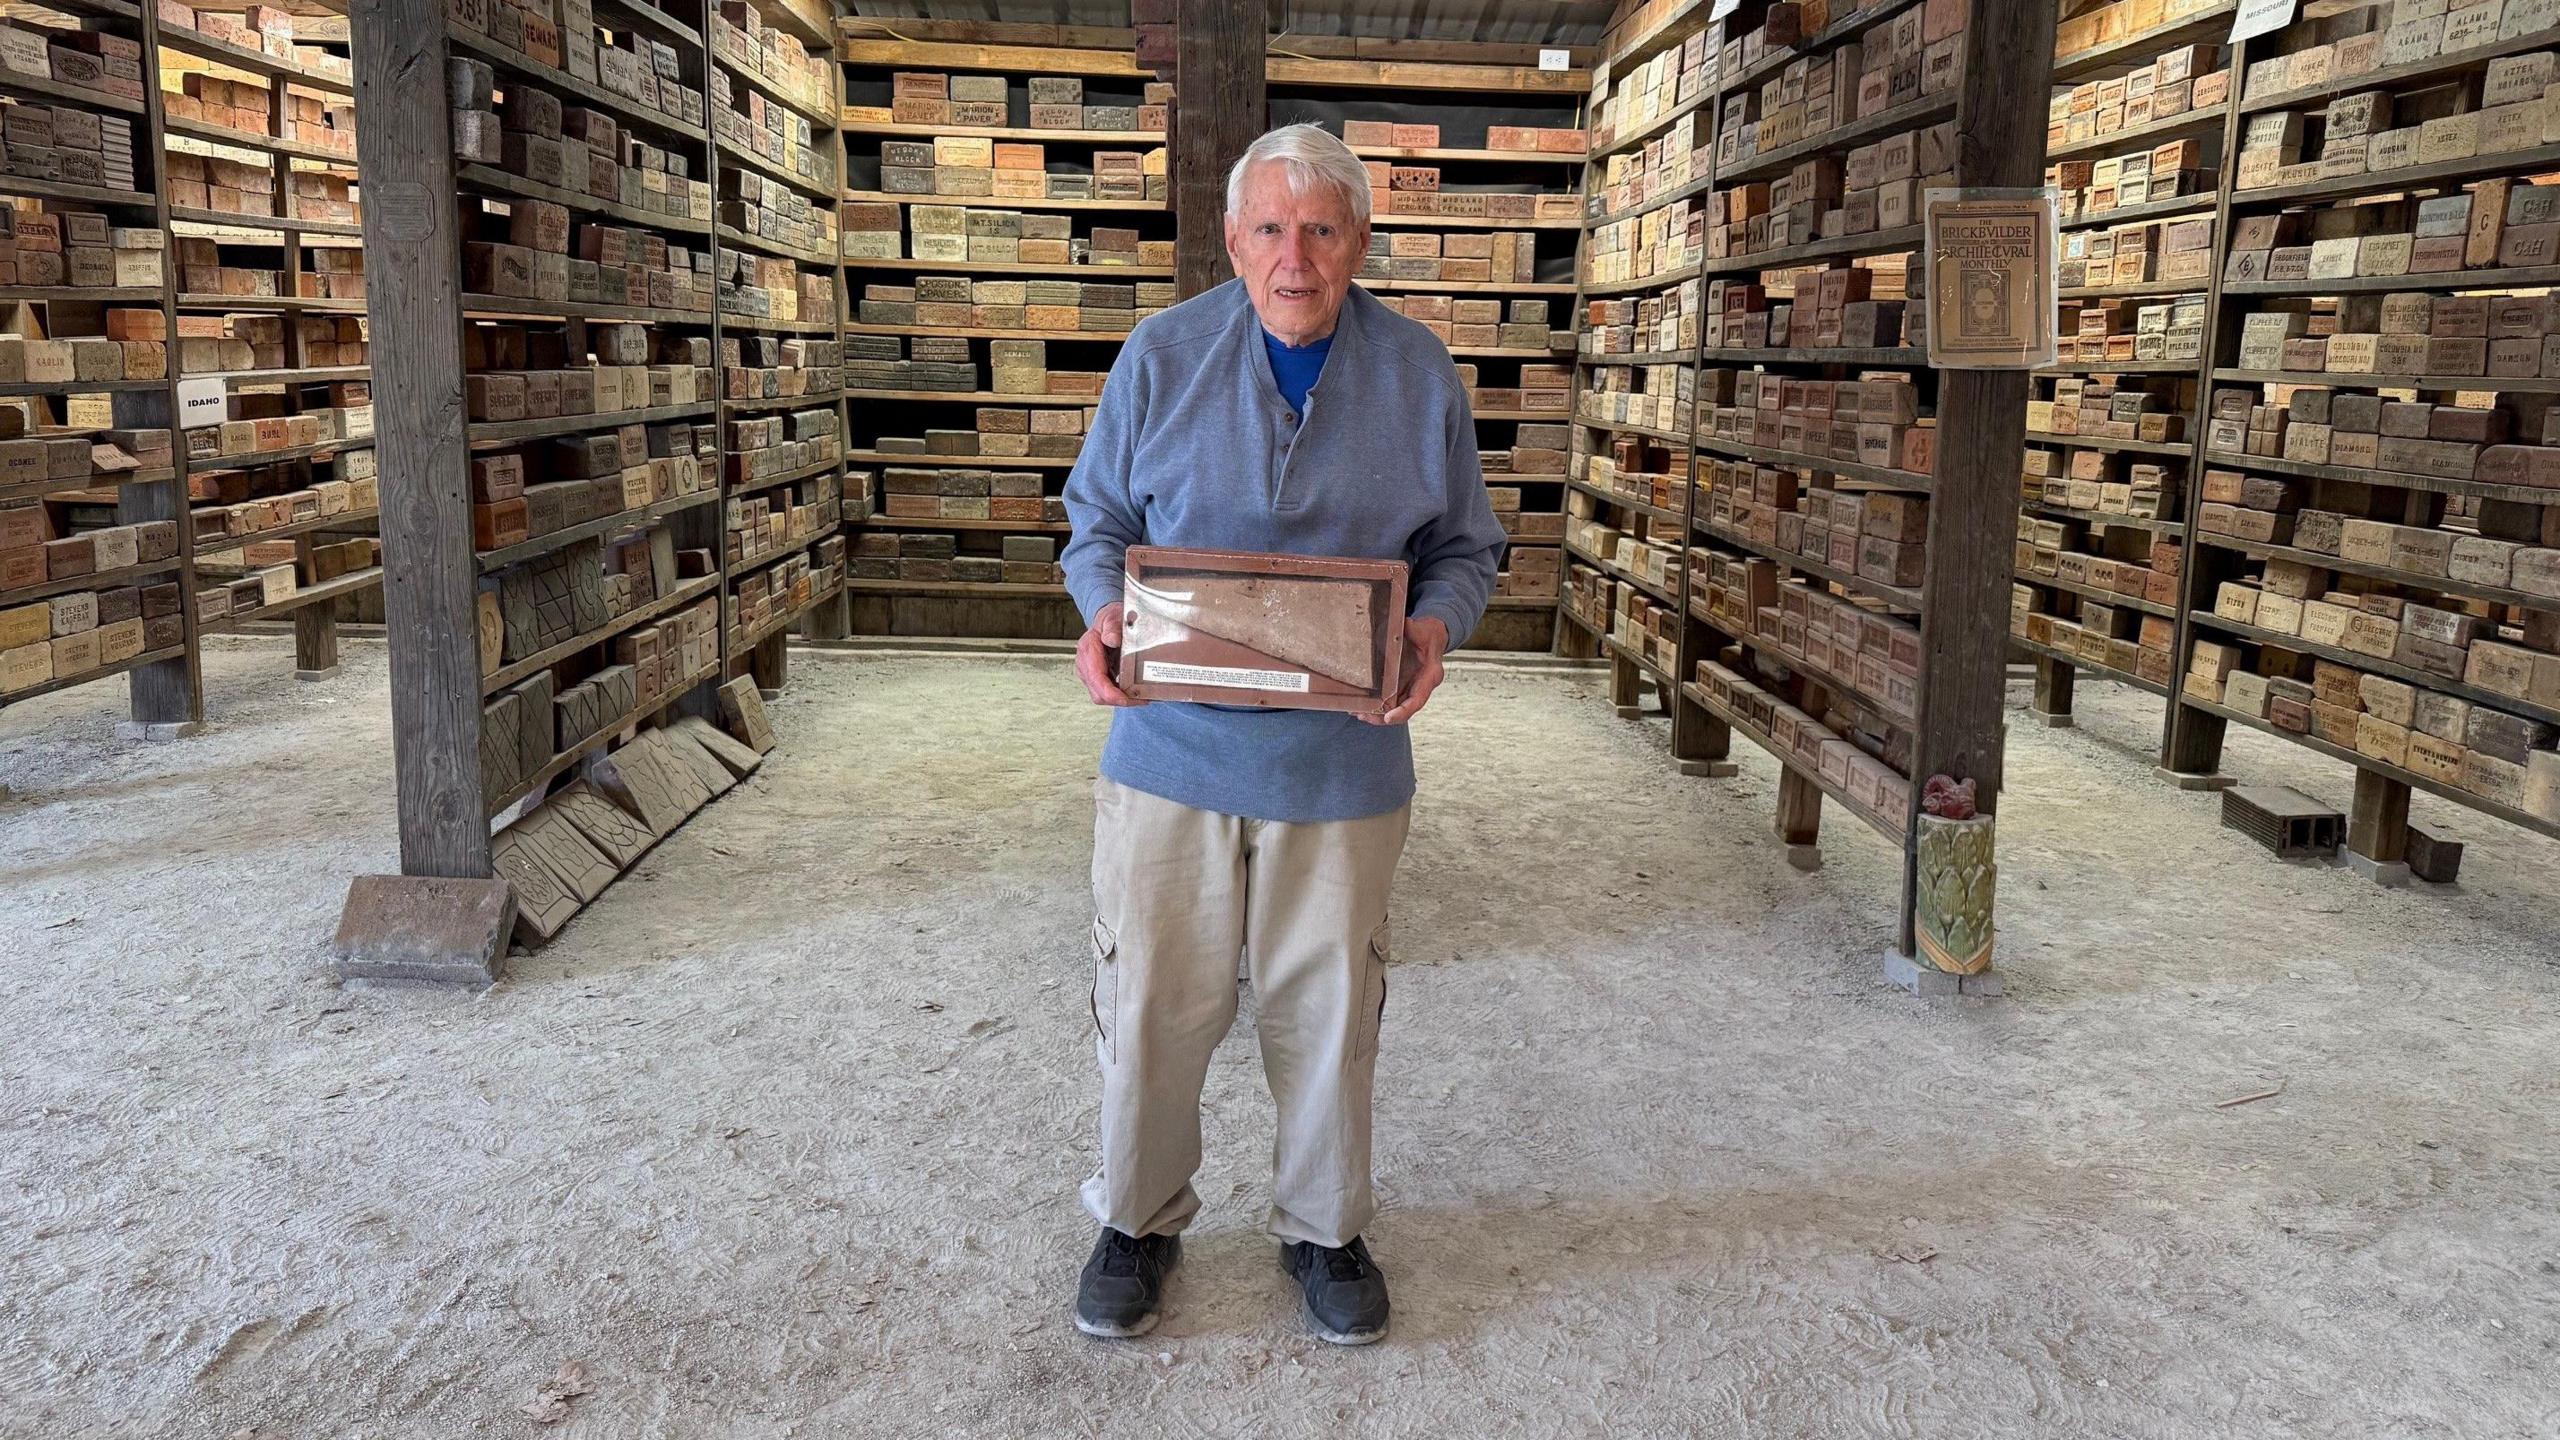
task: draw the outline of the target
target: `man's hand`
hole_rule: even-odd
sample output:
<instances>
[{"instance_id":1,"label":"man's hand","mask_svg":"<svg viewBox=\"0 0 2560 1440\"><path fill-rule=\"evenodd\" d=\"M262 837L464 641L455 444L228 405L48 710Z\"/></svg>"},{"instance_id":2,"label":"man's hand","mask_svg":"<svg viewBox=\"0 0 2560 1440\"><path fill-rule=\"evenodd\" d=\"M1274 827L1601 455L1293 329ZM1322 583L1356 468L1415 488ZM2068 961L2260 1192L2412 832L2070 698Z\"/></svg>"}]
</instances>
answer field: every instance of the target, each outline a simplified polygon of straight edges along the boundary
<instances>
[{"instance_id":1,"label":"man's hand","mask_svg":"<svg viewBox=\"0 0 2560 1440\"><path fill-rule=\"evenodd\" d=\"M1076 670L1094 704L1111 707L1133 707L1146 703L1131 698L1116 685L1117 653L1123 640L1123 606L1115 601L1100 612L1079 640L1076 653Z\"/></svg>"},{"instance_id":2,"label":"man's hand","mask_svg":"<svg viewBox=\"0 0 2560 1440\"><path fill-rule=\"evenodd\" d=\"M1395 706L1380 717L1361 717L1370 723L1389 726L1405 724L1421 711L1446 675L1442 660L1450 638L1445 622L1433 617L1417 616L1408 619L1404 628L1405 650L1402 673L1405 684Z\"/></svg>"}]
</instances>

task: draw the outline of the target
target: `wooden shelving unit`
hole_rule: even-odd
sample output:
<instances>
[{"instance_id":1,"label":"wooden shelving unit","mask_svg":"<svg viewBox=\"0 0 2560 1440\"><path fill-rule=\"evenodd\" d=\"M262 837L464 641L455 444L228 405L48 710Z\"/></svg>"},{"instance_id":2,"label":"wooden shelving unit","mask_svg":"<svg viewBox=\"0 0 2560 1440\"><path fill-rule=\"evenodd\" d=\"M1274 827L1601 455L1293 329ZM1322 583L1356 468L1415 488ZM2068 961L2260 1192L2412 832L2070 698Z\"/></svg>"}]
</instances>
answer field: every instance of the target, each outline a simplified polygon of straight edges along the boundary
<instances>
[{"instance_id":1,"label":"wooden shelving unit","mask_svg":"<svg viewBox=\"0 0 2560 1440\"><path fill-rule=\"evenodd\" d=\"M132 5L19 8L3 20L17 53L45 56L45 77L15 59L1 90L13 101L12 124L46 110L60 180L0 175L0 195L11 200L13 283L0 291L0 326L35 345L58 346L41 363L66 378L16 381L5 386L16 466L33 463L45 478L13 480L0 495L0 707L115 676L128 676L131 732L161 739L191 732L203 716L196 635L185 597L194 586L183 484L177 465L169 346L174 278L162 240L167 228L154 14ZM41 224L52 239L19 246ZM121 374L100 375L102 359Z\"/></svg>"},{"instance_id":2,"label":"wooden shelving unit","mask_svg":"<svg viewBox=\"0 0 2560 1440\"><path fill-rule=\"evenodd\" d=\"M852 404L848 456L880 475L875 505L848 523L850 628L858 634L1065 639L1083 630L1055 564L1067 532L1060 495L1106 373L1137 319L1173 304L1175 216L1169 199L1163 86L1137 66L1132 48L1045 44L1047 28L994 26L973 26L973 45L868 40L848 29L843 45L846 377Z\"/></svg>"},{"instance_id":3,"label":"wooden shelving unit","mask_svg":"<svg viewBox=\"0 0 2560 1440\"><path fill-rule=\"evenodd\" d=\"M2198 399L2220 244L2215 184L2224 173L2233 79L2211 20L2231 7L2189 4L2166 22L2062 57L2047 117L2047 179L2064 197L2060 322L2062 363L2035 381L2022 478L2010 622L2016 648L2035 671L2030 713L2050 725L2069 725L2079 677L2102 678L2163 697L2163 744L2169 719L2166 701L2181 643L2186 497L2200 483Z\"/></svg>"},{"instance_id":4,"label":"wooden shelving unit","mask_svg":"<svg viewBox=\"0 0 2560 1440\"><path fill-rule=\"evenodd\" d=\"M198 631L221 633L292 619L298 676L314 680L336 672L339 620L379 616L381 563L374 528L376 479L353 131L353 82L343 16L262 14L267 31L251 31L239 12L163 10L157 26L159 102L166 117L170 246L181 329L170 359L186 422L179 457L192 507L191 548L202 581L186 597ZM230 510L271 500L291 504L306 520L251 538L227 533ZM266 294L234 294L229 272L253 276Z\"/></svg>"},{"instance_id":5,"label":"wooden shelving unit","mask_svg":"<svg viewBox=\"0 0 2560 1440\"><path fill-rule=\"evenodd\" d=\"M383 564L310 589L385 587L405 874L510 881L519 899L518 940L539 943L739 771L687 739L683 721L722 714L742 737L763 737L759 693L782 685L781 634L793 626L841 634L840 471L845 411L834 351L842 286L833 210L842 175L831 6L760 0L744 15L633 0L564 8L558 31L518 25L477 32L463 11L367 3L354 7L356 89L365 97L363 250L375 261L367 298L264 300L303 314L371 310L373 341L401 358L378 378ZM224 369L234 384L344 385L345 368L302 353ZM324 247L334 236L282 211L200 223L276 230L287 246ZM265 439L222 466L344 457L353 441L275 446Z\"/></svg>"},{"instance_id":6,"label":"wooden shelving unit","mask_svg":"<svg viewBox=\"0 0 2560 1440\"><path fill-rule=\"evenodd\" d=\"M2548 29L2513 35L2439 17L2378 29L2378 11L2308 17L2236 47L2220 179L2213 303L2195 413L2202 478L2182 516L2191 538L2162 771L2183 786L2223 784L2224 739L2235 722L2353 767L2346 849L2359 870L2386 884L2406 879L2412 791L2546 835L2559 833L2560 575L2545 575L2560 543L2560 488L2560 440L2540 420L2560 381L2540 359L2555 271L2532 223L2506 207L2560 171L2560 147L2497 122L2503 105L2542 96L2533 55L2552 49Z\"/></svg>"},{"instance_id":7,"label":"wooden shelving unit","mask_svg":"<svg viewBox=\"0 0 2560 1440\"><path fill-rule=\"evenodd\" d=\"M1275 54L1266 67L1269 124L1315 123L1342 137L1372 171L1372 251L1357 284L1440 335L1470 385L1488 485L1512 540L1495 601L1470 644L1479 649L1550 650L1560 637L1553 615L1561 592L1568 441L1576 325L1577 266L1590 72L1579 65L1539 72L1536 86L1523 86L1511 58L1487 51L1478 59L1435 61L1425 85L1401 62L1310 62ZM1490 124L1485 96L1504 95ZM1526 404L1522 391L1537 391L1546 406Z\"/></svg>"},{"instance_id":8,"label":"wooden shelving unit","mask_svg":"<svg viewBox=\"0 0 2560 1440\"><path fill-rule=\"evenodd\" d=\"M1583 263L1583 314L1566 652L1606 656L1620 712L1640 716L1648 688L1671 717L1671 750L1685 774L1731 775L1730 740L1739 732L1782 764L1776 830L1797 865L1815 865L1823 800L1841 805L1903 852L1895 951L1915 958L1920 778L1942 773L1974 779L1987 814L1999 795L2003 625L1992 557L2007 545L2016 514L2015 471L1997 453L2021 438L2026 376L1937 371L1927 366L1916 205L1923 185L2016 186L2033 181L2036 79L2050 44L2051 8L1975 3L1967 13L1900 0L1819 15L1803 35L1797 10L1716 18L1708 5L1650 4L1623 23L1601 80ZM1850 149L1908 135L1908 179L1773 215L1766 183L1841 163ZM1839 453L1804 421L1850 393L1879 445ZM1855 112L1816 132L1799 94L1827 96L1858 91ZM1876 76L1829 78L1827 67L1851 58ZM1958 147L1956 129L2015 139Z\"/></svg>"}]
</instances>

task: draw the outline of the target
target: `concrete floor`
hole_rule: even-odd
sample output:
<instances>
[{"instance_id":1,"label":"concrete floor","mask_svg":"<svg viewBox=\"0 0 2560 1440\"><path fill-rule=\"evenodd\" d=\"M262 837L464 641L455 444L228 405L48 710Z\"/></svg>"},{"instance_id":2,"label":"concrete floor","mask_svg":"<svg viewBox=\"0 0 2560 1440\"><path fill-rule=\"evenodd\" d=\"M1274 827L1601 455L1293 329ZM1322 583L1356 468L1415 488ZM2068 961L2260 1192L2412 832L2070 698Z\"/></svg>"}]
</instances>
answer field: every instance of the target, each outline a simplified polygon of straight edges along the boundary
<instances>
[{"instance_id":1,"label":"concrete floor","mask_svg":"<svg viewBox=\"0 0 2560 1440\"><path fill-rule=\"evenodd\" d=\"M151 747L108 738L121 691L72 692L0 716L0 937L0 1437L902 1436L2550 1436L2560 1433L2560 903L2548 892L2560 850L2420 798L2419 817L2475 844L2462 888L2383 892L2340 869L2276 864L2148 772L2156 701L2092 685L2082 730L2013 727L2002 884L2007 1001L1931 1009L1878 985L1892 858L1860 827L1837 825L1820 874L1791 873L1768 834L1775 771L1747 746L1737 780L1677 779L1654 726L1615 719L1591 677L1465 668L1417 728L1426 788L1404 874L1380 1086L1378 1251L1399 1305L1388 1344L1342 1353L1309 1338L1260 1235L1270 1121L1248 1036L1222 1048L1209 1083L1208 1203L1157 1336L1100 1345L1067 1325L1094 1111L1084 946L1087 781L1102 724L1058 661L807 656L775 713L786 747L488 995L338 986L325 947L348 876L394 862L382 651L358 642L338 679L295 685L287 646L243 640L210 656L211 732ZM2230 768L2344 800L2344 771L2248 736ZM547 1432L523 1412L569 1363L587 1380Z\"/></svg>"}]
</instances>

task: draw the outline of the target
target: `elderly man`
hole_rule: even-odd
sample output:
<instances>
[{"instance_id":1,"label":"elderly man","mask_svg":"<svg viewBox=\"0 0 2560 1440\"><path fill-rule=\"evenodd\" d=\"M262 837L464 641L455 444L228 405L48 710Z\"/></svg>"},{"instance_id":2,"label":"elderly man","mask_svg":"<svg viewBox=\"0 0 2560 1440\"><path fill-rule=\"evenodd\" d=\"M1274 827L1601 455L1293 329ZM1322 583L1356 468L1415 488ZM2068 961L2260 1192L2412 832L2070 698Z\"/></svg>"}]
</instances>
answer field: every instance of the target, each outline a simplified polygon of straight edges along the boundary
<instances>
[{"instance_id":1,"label":"elderly man","mask_svg":"<svg viewBox=\"0 0 2560 1440\"><path fill-rule=\"evenodd\" d=\"M1387 1288L1360 1235L1375 1213L1370 1164L1372 1087L1389 949L1388 898L1416 787L1407 728L1443 678L1442 655L1480 621L1506 540L1484 488L1469 400L1443 342L1351 285L1369 247L1369 175L1341 141L1309 124L1261 136L1229 172L1224 230L1235 279L1141 323L1121 350L1064 499L1075 531L1063 557L1069 588L1089 626L1078 648L1078 673L1095 703L1116 707L1097 786L1093 1007L1103 1079L1101 1164L1082 1194L1103 1229L1081 1278L1075 1321L1089 1335L1130 1336L1152 1329L1183 1230L1199 1208L1191 1180L1201 1159L1199 1100L1209 1060L1235 1018L1240 951L1255 992L1263 1068L1278 1109L1270 1226L1323 1339L1361 1345L1386 1333ZM1137 544L1404 560L1411 566L1404 693L1374 722L1332 712L1132 703L1113 683L1126 546Z\"/></svg>"}]
</instances>

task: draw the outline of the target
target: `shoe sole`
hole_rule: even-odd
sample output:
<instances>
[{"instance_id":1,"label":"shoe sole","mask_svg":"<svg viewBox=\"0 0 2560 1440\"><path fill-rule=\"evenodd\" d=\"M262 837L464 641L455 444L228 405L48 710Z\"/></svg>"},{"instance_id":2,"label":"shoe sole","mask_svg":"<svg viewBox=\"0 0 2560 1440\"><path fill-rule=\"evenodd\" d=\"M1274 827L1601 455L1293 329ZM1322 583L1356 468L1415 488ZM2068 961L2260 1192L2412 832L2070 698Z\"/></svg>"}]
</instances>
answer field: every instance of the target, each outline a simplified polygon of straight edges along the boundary
<instances>
[{"instance_id":1,"label":"shoe sole","mask_svg":"<svg viewBox=\"0 0 2560 1440\"><path fill-rule=\"evenodd\" d=\"M1146 1315L1136 1324L1128 1326L1115 1326L1088 1320L1079 1314L1073 1317L1073 1322L1078 1330L1089 1336L1106 1339L1122 1339L1140 1337L1150 1332L1160 1323L1160 1312Z\"/></svg>"},{"instance_id":2,"label":"shoe sole","mask_svg":"<svg viewBox=\"0 0 2560 1440\"><path fill-rule=\"evenodd\" d=\"M1339 1332L1316 1326L1314 1332L1318 1338L1336 1346L1351 1347L1365 1346L1376 1343L1385 1338L1387 1331L1383 1328L1365 1331Z\"/></svg>"}]
</instances>

